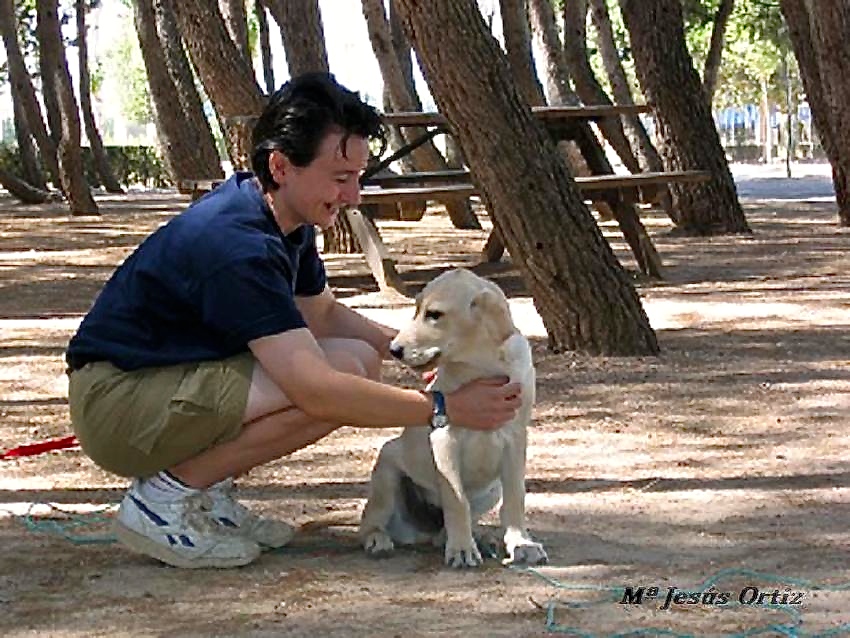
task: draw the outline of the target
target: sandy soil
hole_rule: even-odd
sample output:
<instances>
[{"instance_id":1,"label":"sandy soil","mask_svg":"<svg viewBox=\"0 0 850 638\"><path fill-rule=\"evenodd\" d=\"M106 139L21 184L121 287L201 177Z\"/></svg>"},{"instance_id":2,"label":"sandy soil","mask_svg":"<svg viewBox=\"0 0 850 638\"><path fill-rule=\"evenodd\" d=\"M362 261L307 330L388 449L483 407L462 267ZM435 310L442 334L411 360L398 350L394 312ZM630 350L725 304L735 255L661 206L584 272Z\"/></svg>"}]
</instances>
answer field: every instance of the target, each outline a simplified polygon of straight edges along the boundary
<instances>
[{"instance_id":1,"label":"sandy soil","mask_svg":"<svg viewBox=\"0 0 850 638\"><path fill-rule=\"evenodd\" d=\"M191 572L163 567L110 543L75 543L43 527L53 521L84 537L110 533L89 513L81 528L67 528L78 512L111 512L126 483L97 469L76 449L0 463L0 636L533 636L546 634L548 603L557 629L571 628L573 635L607 636L641 629L699 636L741 633L763 627L766 636L809 636L849 624L850 464L848 458L850 399L850 232L837 227L826 174L811 169L805 182L789 182L778 175L740 174L742 199L755 236L691 239L670 237L668 222L652 211L646 219L667 266L664 282L638 284L664 353L659 358L621 359L548 354L519 275L510 263L476 268L506 287L523 327L534 337L539 384L535 428L530 431L528 525L547 546L552 564L533 573L505 568L495 559L473 572L442 569L439 551L407 550L378 563L364 558L353 536L376 452L395 430L345 430L287 459L253 471L241 484L241 496L254 508L305 525L293 547L239 570ZM144 236L186 204L172 193L136 193L124 198L101 196L102 218L69 218L60 207L22 207L0 194L0 449L70 433L62 358L65 343L108 274ZM475 266L485 233L456 230L435 210L420 223L383 223L382 231L414 289L451 264ZM359 256L329 256L332 284L350 303L393 323L410 314L406 302L377 295ZM702 592L712 587L735 598L746 587L803 595L803 606L681 604L661 610L668 586ZM619 605L623 586L660 587L662 600ZM386 365L386 379L415 386L417 379L398 366ZM617 232L604 228L627 268L633 267Z\"/></svg>"}]
</instances>

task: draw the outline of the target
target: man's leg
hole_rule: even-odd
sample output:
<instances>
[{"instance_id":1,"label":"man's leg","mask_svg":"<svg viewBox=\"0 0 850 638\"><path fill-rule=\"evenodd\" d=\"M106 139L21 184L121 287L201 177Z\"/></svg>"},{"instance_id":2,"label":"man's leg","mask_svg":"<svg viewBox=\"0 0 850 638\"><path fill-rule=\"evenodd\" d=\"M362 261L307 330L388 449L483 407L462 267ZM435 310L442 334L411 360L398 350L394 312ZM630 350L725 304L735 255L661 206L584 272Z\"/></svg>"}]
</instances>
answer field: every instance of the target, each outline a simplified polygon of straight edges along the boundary
<instances>
[{"instance_id":1,"label":"man's leg","mask_svg":"<svg viewBox=\"0 0 850 638\"><path fill-rule=\"evenodd\" d=\"M288 455L313 443L331 433L339 424L319 423L294 406L260 365L255 364L241 433L234 439L209 449L195 457L169 468L169 472L189 487L203 489L226 478L237 476L257 466ZM319 343L333 367L341 371L378 380L380 376L381 359L376 351L363 341L348 339L320 339Z\"/></svg>"}]
</instances>

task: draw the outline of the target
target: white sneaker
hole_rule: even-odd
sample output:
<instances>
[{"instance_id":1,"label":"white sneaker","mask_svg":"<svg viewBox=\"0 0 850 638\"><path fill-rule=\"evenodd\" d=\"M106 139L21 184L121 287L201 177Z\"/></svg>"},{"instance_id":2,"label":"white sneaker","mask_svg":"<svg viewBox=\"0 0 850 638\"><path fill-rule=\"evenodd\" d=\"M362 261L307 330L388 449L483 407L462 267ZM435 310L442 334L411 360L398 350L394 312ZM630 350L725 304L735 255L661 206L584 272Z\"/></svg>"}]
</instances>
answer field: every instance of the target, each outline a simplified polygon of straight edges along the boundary
<instances>
[{"instance_id":1,"label":"white sneaker","mask_svg":"<svg viewBox=\"0 0 850 638\"><path fill-rule=\"evenodd\" d=\"M172 502L162 503L143 498L138 489L138 481L134 481L122 501L114 526L114 530L118 540L133 550L152 557L172 566L187 568L225 568L245 565L254 561L261 553L258 545L247 538L226 531L209 518L210 498L202 491Z\"/></svg>"},{"instance_id":2,"label":"white sneaker","mask_svg":"<svg viewBox=\"0 0 850 638\"><path fill-rule=\"evenodd\" d=\"M235 500L233 495L234 483L232 479L228 479L208 488L206 492L212 502L208 515L224 528L234 531L255 542L265 548L277 548L282 547L289 543L295 534L295 528L288 524L274 519L261 517L251 512L247 507Z\"/></svg>"}]
</instances>

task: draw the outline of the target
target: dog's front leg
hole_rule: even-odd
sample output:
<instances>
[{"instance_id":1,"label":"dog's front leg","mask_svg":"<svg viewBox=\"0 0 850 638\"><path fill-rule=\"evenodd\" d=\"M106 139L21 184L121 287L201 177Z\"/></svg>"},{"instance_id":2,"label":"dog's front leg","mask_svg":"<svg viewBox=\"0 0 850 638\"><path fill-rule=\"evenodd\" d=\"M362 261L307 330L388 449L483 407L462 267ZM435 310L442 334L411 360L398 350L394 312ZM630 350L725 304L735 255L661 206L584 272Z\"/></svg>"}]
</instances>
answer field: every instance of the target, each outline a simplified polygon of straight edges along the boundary
<instances>
[{"instance_id":1,"label":"dog's front leg","mask_svg":"<svg viewBox=\"0 0 850 638\"><path fill-rule=\"evenodd\" d=\"M504 539L507 555L506 563L540 564L547 563L548 557L541 543L533 541L525 529L525 476L526 454L526 436L524 430L517 438L504 448L501 474L503 494L503 500L500 512L501 523L505 529Z\"/></svg>"},{"instance_id":2,"label":"dog's front leg","mask_svg":"<svg viewBox=\"0 0 850 638\"><path fill-rule=\"evenodd\" d=\"M460 468L461 446L451 427L434 430L430 435L430 439L438 476L438 483L446 533L445 562L448 566L459 568L479 566L483 561L472 533L472 525L469 502L464 492Z\"/></svg>"},{"instance_id":3,"label":"dog's front leg","mask_svg":"<svg viewBox=\"0 0 850 638\"><path fill-rule=\"evenodd\" d=\"M398 438L386 443L382 448L372 473L370 485L370 494L361 519L360 534L366 552L369 556L378 558L389 555L394 550L394 543L387 531L387 526L397 506L397 497L402 474L399 463L402 456L402 444Z\"/></svg>"}]
</instances>

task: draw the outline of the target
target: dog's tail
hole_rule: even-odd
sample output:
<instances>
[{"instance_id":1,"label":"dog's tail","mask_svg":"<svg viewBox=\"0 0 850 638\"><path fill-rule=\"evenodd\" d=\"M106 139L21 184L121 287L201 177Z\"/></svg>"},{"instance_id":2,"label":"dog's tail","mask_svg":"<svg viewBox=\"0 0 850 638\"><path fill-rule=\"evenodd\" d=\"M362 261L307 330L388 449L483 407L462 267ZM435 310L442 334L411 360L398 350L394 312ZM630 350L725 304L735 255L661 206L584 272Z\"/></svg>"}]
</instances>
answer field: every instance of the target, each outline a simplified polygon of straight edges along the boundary
<instances>
[{"instance_id":1,"label":"dog's tail","mask_svg":"<svg viewBox=\"0 0 850 638\"><path fill-rule=\"evenodd\" d=\"M401 477L401 489L404 508L410 523L423 532L434 534L438 533L444 528L444 517L442 508L429 502L426 498L426 492L406 475Z\"/></svg>"}]
</instances>

